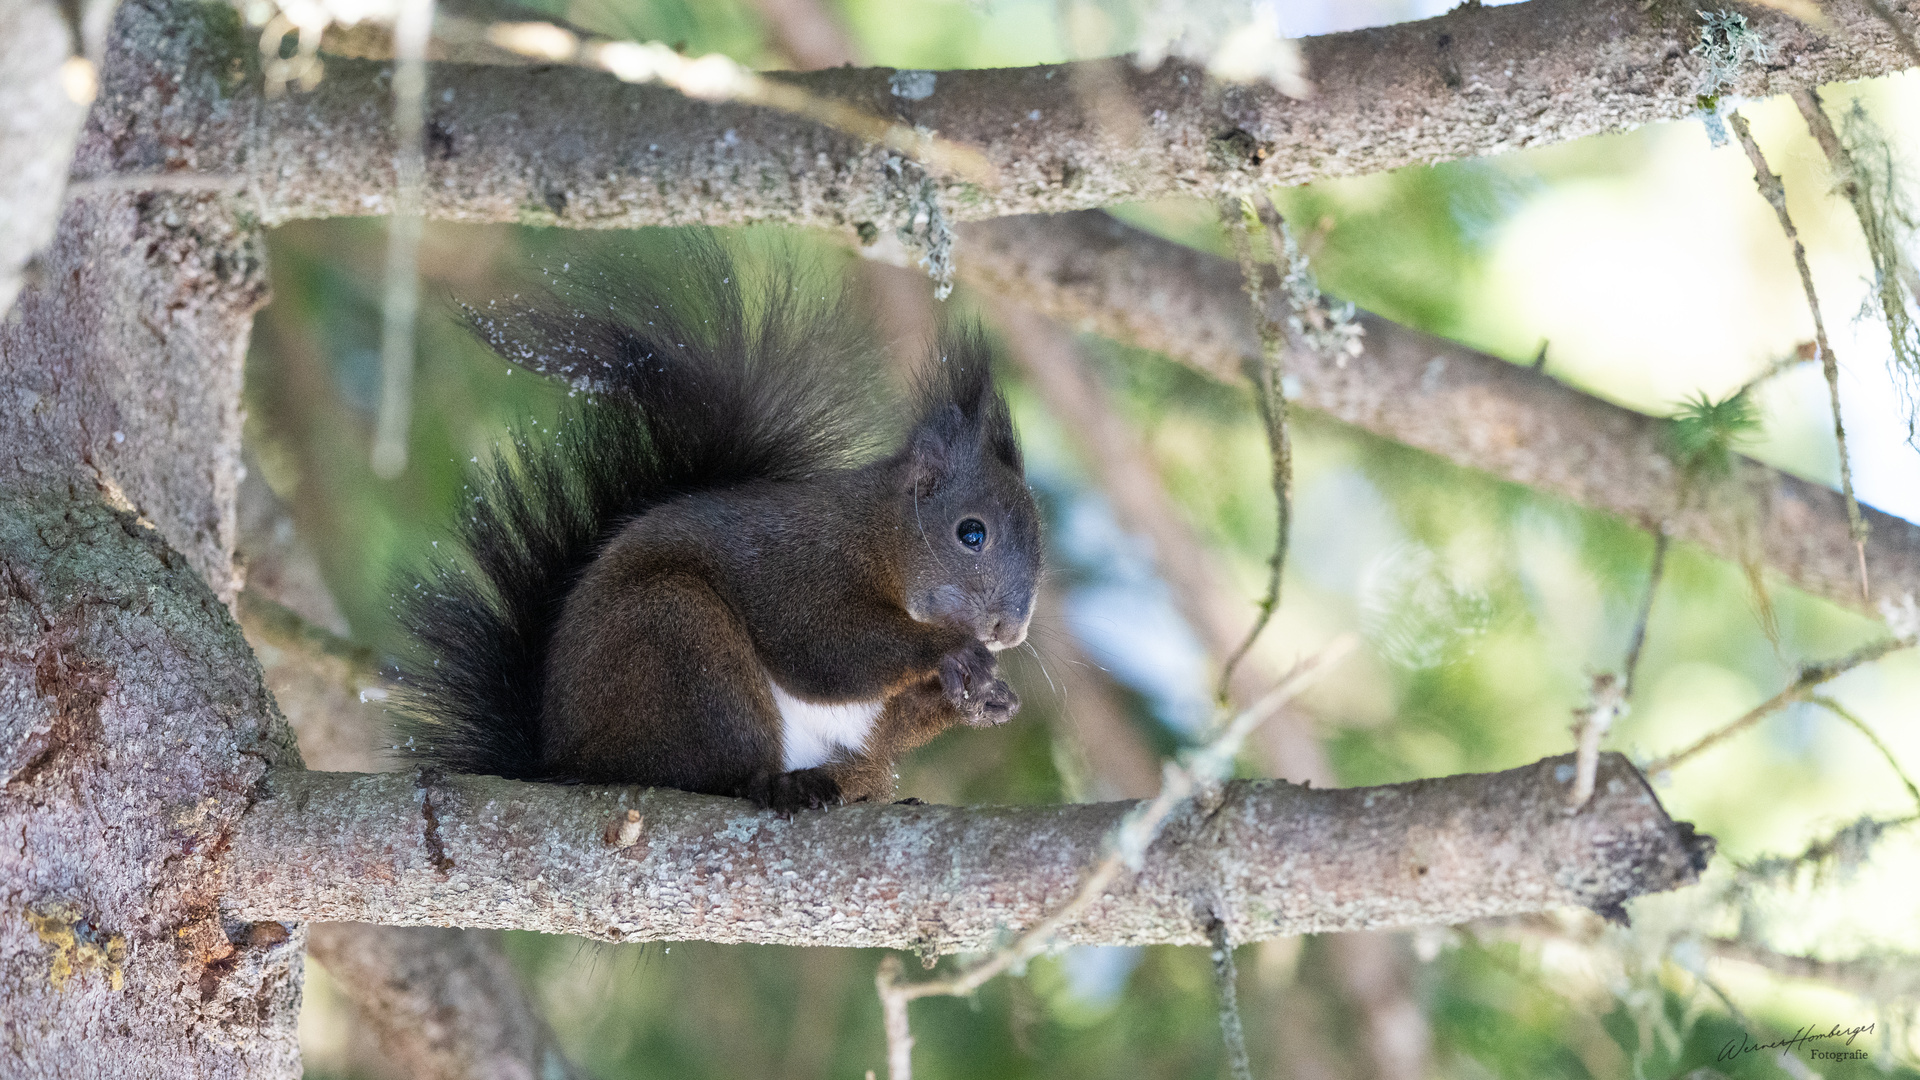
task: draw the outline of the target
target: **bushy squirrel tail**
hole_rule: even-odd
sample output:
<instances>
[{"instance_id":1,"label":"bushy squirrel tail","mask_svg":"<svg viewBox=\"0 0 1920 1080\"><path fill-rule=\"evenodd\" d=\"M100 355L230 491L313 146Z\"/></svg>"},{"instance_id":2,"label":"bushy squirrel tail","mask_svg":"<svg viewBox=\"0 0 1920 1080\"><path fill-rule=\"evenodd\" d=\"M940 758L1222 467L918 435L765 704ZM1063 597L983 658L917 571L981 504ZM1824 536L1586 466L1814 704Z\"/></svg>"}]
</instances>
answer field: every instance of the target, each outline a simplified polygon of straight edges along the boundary
<instances>
[{"instance_id":1,"label":"bushy squirrel tail","mask_svg":"<svg viewBox=\"0 0 1920 1080\"><path fill-rule=\"evenodd\" d=\"M563 782L542 760L540 731L548 652L567 592L620 524L674 497L765 480L795 479L856 462L870 451L866 389L853 372L873 352L842 291L782 270L743 288L737 268L716 242L690 242L670 262L640 268L602 265L566 276L540 298L467 311L471 327L497 354L526 370L565 379L583 399L547 432L525 429L470 478L452 557L439 557L398 589L398 615L417 646L400 670L399 751L415 761L448 771Z\"/></svg>"}]
</instances>

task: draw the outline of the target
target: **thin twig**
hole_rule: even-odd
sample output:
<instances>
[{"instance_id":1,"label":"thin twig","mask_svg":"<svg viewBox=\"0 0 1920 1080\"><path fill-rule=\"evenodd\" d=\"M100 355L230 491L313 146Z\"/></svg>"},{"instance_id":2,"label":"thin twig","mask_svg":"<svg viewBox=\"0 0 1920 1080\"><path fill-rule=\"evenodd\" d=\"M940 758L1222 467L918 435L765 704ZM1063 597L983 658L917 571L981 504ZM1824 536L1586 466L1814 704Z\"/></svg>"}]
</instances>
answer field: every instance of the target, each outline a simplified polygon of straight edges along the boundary
<instances>
[{"instance_id":1,"label":"thin twig","mask_svg":"<svg viewBox=\"0 0 1920 1080\"><path fill-rule=\"evenodd\" d=\"M1837 717L1852 726L1866 738L1884 758L1906 788L1916 805L1920 808L1920 789L1906 773L1891 750L1865 722L1834 699L1826 695L1814 694L1807 699L1812 703L1826 709Z\"/></svg>"},{"instance_id":2,"label":"thin twig","mask_svg":"<svg viewBox=\"0 0 1920 1080\"><path fill-rule=\"evenodd\" d=\"M1755 181L1761 195L1773 207L1784 233L1792 245L1794 257L1814 324L1817 346L1828 386L1839 458L1842 488L1848 514L1850 534L1856 546L1862 599L1871 598L1865 556L1866 528L1854 490L1841 410L1837 360L1829 342L1804 247L1787 210L1784 187L1778 175L1772 172L1744 117L1736 110L1729 114L1728 121L1755 168Z\"/></svg>"},{"instance_id":3,"label":"thin twig","mask_svg":"<svg viewBox=\"0 0 1920 1080\"><path fill-rule=\"evenodd\" d=\"M1290 530L1291 451L1284 384L1286 338L1283 328L1272 318L1265 292L1263 270L1254 258L1246 219L1250 205L1240 199L1222 203L1222 214L1239 256L1244 285L1259 329L1261 352L1257 364L1249 365L1257 402L1269 442L1277 528L1274 549L1269 559L1269 579L1254 624L1223 663L1216 688L1216 701L1224 707L1228 701L1231 675L1265 629L1278 607ZM1263 196L1259 218L1267 228L1276 259L1285 266L1288 245L1283 242L1284 224Z\"/></svg>"},{"instance_id":4,"label":"thin twig","mask_svg":"<svg viewBox=\"0 0 1920 1080\"><path fill-rule=\"evenodd\" d=\"M1809 842L1800 853L1790 856L1764 856L1743 864L1736 864L1731 888L1737 893L1764 887L1774 887L1793 883L1803 868L1812 868L1816 880L1832 867L1849 868L1863 864L1886 833L1920 823L1920 814L1897 818L1876 818L1871 815L1864 815L1831 833Z\"/></svg>"},{"instance_id":5,"label":"thin twig","mask_svg":"<svg viewBox=\"0 0 1920 1080\"><path fill-rule=\"evenodd\" d=\"M388 480L398 476L406 468L415 360L415 332L419 300L418 255L423 226L425 96L427 92L426 53L432 30L435 0L403 0L394 28L396 65L392 81L396 180L394 213L389 217L381 357L382 382L370 463L375 474Z\"/></svg>"},{"instance_id":6,"label":"thin twig","mask_svg":"<svg viewBox=\"0 0 1920 1080\"><path fill-rule=\"evenodd\" d=\"M1738 1006L1727 992L1714 980L1706 974L1703 966L1689 970L1691 974L1716 997L1721 1001L1737 1024L1747 1031L1768 1031L1767 1026L1754 1023ZM1791 1054L1783 1052L1772 1059L1780 1069L1796 1080L1813 1080L1816 1075L1803 1063Z\"/></svg>"},{"instance_id":7,"label":"thin twig","mask_svg":"<svg viewBox=\"0 0 1920 1080\"><path fill-rule=\"evenodd\" d=\"M1749 394L1769 381L1796 368L1800 365L1814 359L1818 353L1818 346L1812 342L1801 342L1795 349L1793 353L1769 363L1765 368L1742 384L1729 398Z\"/></svg>"},{"instance_id":8,"label":"thin twig","mask_svg":"<svg viewBox=\"0 0 1920 1080\"><path fill-rule=\"evenodd\" d=\"M1568 802L1570 809L1577 810L1585 806L1593 795L1601 744L1614 722L1628 711L1638 665L1645 640L1653 601L1662 577L1670 539L1664 526L1656 526L1654 552L1647 585L1639 608L1621 676L1617 680L1610 672L1595 676L1592 682L1588 704L1575 712L1576 757L1574 782L1569 791Z\"/></svg>"},{"instance_id":9,"label":"thin twig","mask_svg":"<svg viewBox=\"0 0 1920 1080\"><path fill-rule=\"evenodd\" d=\"M1670 541L1669 535L1663 525L1656 526L1654 551L1647 584L1638 613L1624 666L1622 698L1630 702L1635 682L1638 665L1646 637L1652 605L1663 574Z\"/></svg>"},{"instance_id":10,"label":"thin twig","mask_svg":"<svg viewBox=\"0 0 1920 1080\"><path fill-rule=\"evenodd\" d=\"M1815 688L1855 668L1915 644L1913 638L1885 638L1836 660L1804 667L1795 681L1777 694L1730 723L1710 733L1683 750L1658 759L1642 769L1649 776L1669 771L1725 740L1748 729L1767 716L1792 703L1807 699Z\"/></svg>"},{"instance_id":11,"label":"thin twig","mask_svg":"<svg viewBox=\"0 0 1920 1080\"><path fill-rule=\"evenodd\" d=\"M1826 115L1821 100L1816 91L1810 88L1799 88L1791 91L1790 96L1803 116L1811 134L1827 159L1836 181L1854 208L1864 228L1869 226L1870 210L1862 204L1857 172L1851 154Z\"/></svg>"},{"instance_id":12,"label":"thin twig","mask_svg":"<svg viewBox=\"0 0 1920 1080\"><path fill-rule=\"evenodd\" d=\"M1237 975L1232 943L1229 939L1225 922L1216 917L1207 928L1212 944L1211 960L1218 994L1219 1016L1230 1076L1237 1080L1253 1080L1237 998Z\"/></svg>"},{"instance_id":13,"label":"thin twig","mask_svg":"<svg viewBox=\"0 0 1920 1080\"><path fill-rule=\"evenodd\" d=\"M1738 938L1713 937L1701 941L1716 958L1748 963L1784 977L1813 980L1863 996L1871 996L1884 989L1884 984L1890 981L1911 981L1913 973L1920 972L1920 958L1898 954L1846 960L1830 960L1781 952L1764 945Z\"/></svg>"},{"instance_id":14,"label":"thin twig","mask_svg":"<svg viewBox=\"0 0 1920 1080\"><path fill-rule=\"evenodd\" d=\"M903 966L897 953L883 958L876 972L876 990L883 1006L883 1020L887 1046L887 1067L890 1080L911 1080L911 1052L914 1041L909 1024L908 1005L912 998L905 991L911 984L902 983Z\"/></svg>"},{"instance_id":15,"label":"thin twig","mask_svg":"<svg viewBox=\"0 0 1920 1080\"><path fill-rule=\"evenodd\" d=\"M1886 990L1890 984L1910 985L1920 978L1920 957L1897 952L1845 960L1831 960L1785 953L1744 937L1705 937L1696 939L1713 960L1728 960L1759 966L1779 976L1818 981L1865 997ZM1472 922L1457 928L1484 948L1501 941L1538 943L1551 941L1590 951L1605 948L1604 922L1593 916L1570 925L1559 918L1538 914Z\"/></svg>"},{"instance_id":16,"label":"thin twig","mask_svg":"<svg viewBox=\"0 0 1920 1080\"><path fill-rule=\"evenodd\" d=\"M1589 802L1595 789L1601 742L1613 723L1627 709L1622 680L1608 671L1592 677L1588 703L1575 711L1574 733L1576 738L1576 748L1574 781L1569 790L1567 801L1570 811L1577 811Z\"/></svg>"},{"instance_id":17,"label":"thin twig","mask_svg":"<svg viewBox=\"0 0 1920 1080\"><path fill-rule=\"evenodd\" d=\"M1164 766L1161 790L1153 799L1135 807L1115 828L1107 846L1107 854L1087 874L1072 899L1016 939L979 962L947 978L905 983L899 959L891 957L880 966L875 979L887 1024L889 1080L911 1080L911 1036L907 1021L907 1003L926 996L967 996L998 975L1023 965L1049 947L1057 932L1097 902L1123 874L1137 871L1165 820L1196 792L1213 788L1228 776L1245 739L1258 727L1340 660L1355 644L1351 635L1343 635L1318 653L1300 662L1274 689L1250 707L1227 720L1207 744Z\"/></svg>"}]
</instances>

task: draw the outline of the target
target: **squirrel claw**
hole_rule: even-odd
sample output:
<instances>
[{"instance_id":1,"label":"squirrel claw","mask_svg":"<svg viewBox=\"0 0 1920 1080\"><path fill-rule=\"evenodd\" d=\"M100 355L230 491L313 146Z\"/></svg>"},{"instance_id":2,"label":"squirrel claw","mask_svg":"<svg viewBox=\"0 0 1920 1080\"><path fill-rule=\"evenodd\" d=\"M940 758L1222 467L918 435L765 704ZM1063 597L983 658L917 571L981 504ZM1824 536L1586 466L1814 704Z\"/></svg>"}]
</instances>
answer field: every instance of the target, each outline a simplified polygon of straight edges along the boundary
<instances>
[{"instance_id":1,"label":"squirrel claw","mask_svg":"<svg viewBox=\"0 0 1920 1080\"><path fill-rule=\"evenodd\" d=\"M939 674L943 692L948 702L959 712L964 723L977 727L995 726L1010 719L1019 707L1019 696L997 674L997 664L993 654L977 641L944 656L940 665Z\"/></svg>"},{"instance_id":2,"label":"squirrel claw","mask_svg":"<svg viewBox=\"0 0 1920 1080\"><path fill-rule=\"evenodd\" d=\"M996 679L988 688L979 709L977 719L969 716L969 723L981 727L997 726L1010 720L1018 711L1020 704L1019 695L1003 680Z\"/></svg>"}]
</instances>

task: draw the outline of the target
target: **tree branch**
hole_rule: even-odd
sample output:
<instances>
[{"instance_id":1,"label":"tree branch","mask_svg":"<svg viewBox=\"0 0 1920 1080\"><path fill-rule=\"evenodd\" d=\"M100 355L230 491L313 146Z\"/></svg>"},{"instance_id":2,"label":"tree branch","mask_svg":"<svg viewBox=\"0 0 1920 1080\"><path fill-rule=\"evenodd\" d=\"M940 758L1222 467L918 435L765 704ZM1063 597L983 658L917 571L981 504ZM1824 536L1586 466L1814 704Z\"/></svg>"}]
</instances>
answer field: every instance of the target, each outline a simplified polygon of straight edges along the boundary
<instances>
[{"instance_id":1,"label":"tree branch","mask_svg":"<svg viewBox=\"0 0 1920 1080\"><path fill-rule=\"evenodd\" d=\"M1817 351L1827 385L1837 448L1842 494L1859 559L1861 599L1869 602L1872 596L1865 558L1866 529L1853 488L1851 465L1841 407L1838 362L1826 334L1823 317L1803 244L1788 212L1784 187L1778 175L1773 173L1746 120L1736 109L1728 115L1728 122L1755 170L1755 181L1761 195L1775 211L1779 224L1792 247L1794 259L1814 326Z\"/></svg>"},{"instance_id":2,"label":"tree branch","mask_svg":"<svg viewBox=\"0 0 1920 1080\"><path fill-rule=\"evenodd\" d=\"M996 950L943 977L919 981L903 981L898 956L888 956L875 977L889 1044L889 1080L911 1080L910 1056L911 1038L905 1009L910 1001L929 996L969 996L997 976L1020 968L1052 946L1064 928L1079 922L1121 882L1143 867L1146 854L1173 815L1190 806L1203 805L1209 815L1221 808L1215 800L1220 783L1231 774L1234 760L1249 734L1351 650L1353 639L1342 636L1302 662L1256 705L1219 721L1208 743L1163 766L1161 787L1152 799L1132 804L1101 845L1101 858L1086 870L1071 898ZM1217 946L1227 932L1203 886L1191 901L1205 912L1207 938ZM1239 1018L1236 1003L1231 1005L1232 1026L1237 1033ZM1238 1035L1229 1033L1230 1052ZM1237 1047L1244 1059L1244 1042Z\"/></svg>"},{"instance_id":3,"label":"tree branch","mask_svg":"<svg viewBox=\"0 0 1920 1080\"><path fill-rule=\"evenodd\" d=\"M1764 564L1810 593L1861 611L1858 556L1839 493L1740 457L1740 491L1714 492L1682 508L1677 501L1680 470L1667 453L1666 421L1605 402L1535 371L1363 312L1364 351L1344 364L1297 349L1288 372L1300 381L1295 403L1390 439L1656 530L1663 521L1673 535L1735 562L1744 558L1743 544L1756 541ZM1101 213L978 222L961 228L961 276L976 287L1007 295L1067 323L1169 355L1225 382L1238 382L1246 359L1259 356L1260 344L1233 262L1145 234ZM1920 526L1864 506L1867 568L1881 596L1920 595ZM1757 499L1755 540L1744 540L1734 499Z\"/></svg>"},{"instance_id":4,"label":"tree branch","mask_svg":"<svg viewBox=\"0 0 1920 1080\"><path fill-rule=\"evenodd\" d=\"M1149 75L1123 70L1144 110L1165 99L1168 127L1142 125L1159 150L1104 145L1055 67L942 74L936 95L915 104L892 98L882 70L844 69L805 76L815 89L877 103L986 150L1010 181L993 194L969 188L939 203L952 218L1065 208L1160 194L1197 194L1258 179L1292 181L1568 138L1683 113L1693 107L1688 24L1627 0L1536 0L1528 5L1461 9L1442 19L1311 40L1306 52L1325 79L1313 102L1295 102L1260 90L1211 88L1174 66ZM897 223L922 191L852 141L762 110L700 104L656 88L630 87L575 71L442 65L435 70L427 214L440 217L605 226L774 219L803 224ZM220 54L174 24L224 16L196 5L140 0L127 6L103 101L75 162L78 175L182 171L245 176L248 202L263 219L390 212L394 185L383 64L337 60L317 92L266 101L231 80ZM1669 516L1676 477L1658 422L1481 354L1365 316L1367 352L1344 367L1303 357L1301 404L1434 453L1648 525ZM1043 309L1234 378L1259 346L1225 262L1087 222L1021 219L971 228L961 249L976 278L1023 290ZM1766 470L1758 537L1764 562L1812 593L1857 606L1858 554L1830 523L1844 512L1840 498L1818 486ZM1754 22L1778 47L1778 64L1732 89L1740 93L1897 69L1903 57L1882 21L1852 3L1834 3L1830 37L1768 12ZM1869 510L1868 572L1886 595L1920 594L1920 528ZM1698 506L1675 518L1675 535L1736 559L1742 542L1733 515ZM1208 146L1224 122L1253 135L1293 132L1258 168L1220 161ZM155 77L182 89L164 110L142 102ZM1435 68L1458 73L1459 92L1435 105ZM1427 116L1401 116L1414 100Z\"/></svg>"},{"instance_id":5,"label":"tree branch","mask_svg":"<svg viewBox=\"0 0 1920 1080\"><path fill-rule=\"evenodd\" d=\"M698 940L979 951L1034 924L1071 898L1129 803L1006 808L860 805L783 819L733 800L660 789L561 787L478 777L278 772L233 837L222 910L230 917L520 928L617 941ZM1599 790L1586 811L1567 814L1558 758L1503 772L1361 789L1316 790L1273 781L1231 783L1213 809L1184 805L1148 852L1144 869L1062 930L1064 943L1206 943L1205 900L1239 942L1286 934L1442 923L1576 904L1615 914L1626 898L1691 883L1713 843L1667 817L1643 779L1616 753L1601 764ZM644 819L637 842L621 847L617 829L632 809Z\"/></svg>"},{"instance_id":6,"label":"tree branch","mask_svg":"<svg viewBox=\"0 0 1920 1080\"><path fill-rule=\"evenodd\" d=\"M224 843L267 769L300 761L216 589L231 589L240 369L252 312L266 297L256 233L202 199L122 196L68 204L40 283L23 291L0 338L0 528L0 827L11 839L0 850L0 1067L4 1076L273 1077L298 1075L295 1017L304 930L275 923L223 924L217 913Z\"/></svg>"},{"instance_id":7,"label":"tree branch","mask_svg":"<svg viewBox=\"0 0 1920 1080\"><path fill-rule=\"evenodd\" d=\"M1124 60L939 73L929 97L909 99L892 92L892 69L841 69L780 77L822 98L843 101L981 150L1002 182L991 188L949 177L935 180L941 211L954 220L1061 211L1169 196L1212 198L1257 183L1293 184L1544 145L1691 115L1698 90L1697 25L1681 12L1632 0L1537 0L1526 5L1464 6L1440 18L1302 40L1301 49L1317 93L1302 102L1263 86L1223 85L1178 62L1144 73ZM908 221L921 176L886 164L890 153L786 114L733 104L701 104L659 87L629 85L579 69L433 64L426 214L440 218L606 227L775 220L797 225L891 227ZM99 110L75 167L76 176L185 171L246 176L262 220L391 213L395 190L387 63L333 58L317 91L265 100L254 81L230 85L226 55L190 60L144 33L123 39L154 51L109 67L109 92L125 98L144 92L155 72L202 64L215 78L178 80L185 93L162 111ZM1855 0L1827 4L1828 27L1815 29L1774 11L1755 11L1751 23L1772 44L1777 62L1745 73L1724 91L1749 97L1905 69L1909 62L1886 23ZM138 0L161 19L213 18L161 0ZM1093 75L1115 91L1090 104L1074 87ZM1101 123L1117 102L1131 110L1132 123Z\"/></svg>"},{"instance_id":8,"label":"tree branch","mask_svg":"<svg viewBox=\"0 0 1920 1080\"><path fill-rule=\"evenodd\" d=\"M1750 728L1761 720L1792 703L1810 698L1818 687L1862 665L1874 662L1891 652L1912 647L1916 644L1915 638L1883 638L1835 660L1805 665L1794 681L1776 694L1736 719L1712 731L1684 749L1666 755L1650 763L1646 770L1654 775L1672 770L1718 744Z\"/></svg>"},{"instance_id":9,"label":"tree branch","mask_svg":"<svg viewBox=\"0 0 1920 1080\"><path fill-rule=\"evenodd\" d=\"M1255 401L1269 444L1272 488L1276 507L1276 536L1268 564L1268 581L1253 623L1237 645L1220 657L1215 699L1223 705L1230 701L1233 672L1262 635L1279 606L1292 527L1292 451L1285 386L1286 354L1289 350L1287 325L1303 326L1304 298L1293 288L1283 287L1290 323L1272 319L1264 269L1255 258L1247 217L1253 216L1263 225L1275 263L1289 267L1282 286L1293 286L1299 273L1316 306L1320 299L1318 289L1312 286L1310 272L1285 225L1263 192L1256 193L1257 207L1245 198L1222 201L1222 216L1234 243L1245 289L1258 326L1262 346L1258 362L1246 365L1254 385Z\"/></svg>"}]
</instances>

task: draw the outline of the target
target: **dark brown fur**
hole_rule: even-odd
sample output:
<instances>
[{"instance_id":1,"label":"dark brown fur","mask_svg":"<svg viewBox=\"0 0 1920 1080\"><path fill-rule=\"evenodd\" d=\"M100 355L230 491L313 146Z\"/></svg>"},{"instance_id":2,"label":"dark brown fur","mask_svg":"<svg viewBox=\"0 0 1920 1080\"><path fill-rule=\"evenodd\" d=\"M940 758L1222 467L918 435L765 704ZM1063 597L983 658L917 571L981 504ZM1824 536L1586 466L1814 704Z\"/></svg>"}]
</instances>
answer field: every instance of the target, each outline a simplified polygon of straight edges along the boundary
<instances>
[{"instance_id":1,"label":"dark brown fur","mask_svg":"<svg viewBox=\"0 0 1920 1080\"><path fill-rule=\"evenodd\" d=\"M856 375L799 374L784 366L816 360L794 344L833 338L789 309L750 323L730 265L709 253L703 324L686 316L663 332L540 308L516 315L535 324L532 342L483 324L503 356L572 376L612 371L593 387L605 394L543 447L522 446L520 468L498 463L477 497L486 514L463 537L486 589L475 589L464 568L442 568L427 587L411 591L406 614L429 648L413 669L412 751L442 767L545 779L649 784L744 797L782 809L891 796L894 758L954 724L1000 724L1019 707L986 644L1015 645L1024 637L1039 569L1038 519L1004 402L993 389L977 333L946 334L930 363L913 424L895 452L859 461L858 436L818 430L857 409ZM865 742L808 768L786 769L783 719L769 679L813 705L883 702ZM978 551L959 536L967 521L985 526ZM513 686L516 671L538 689ZM789 412L821 421L786 423ZM844 318L835 308L809 317Z\"/></svg>"}]
</instances>

